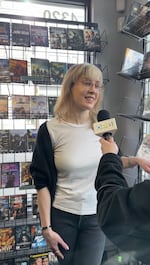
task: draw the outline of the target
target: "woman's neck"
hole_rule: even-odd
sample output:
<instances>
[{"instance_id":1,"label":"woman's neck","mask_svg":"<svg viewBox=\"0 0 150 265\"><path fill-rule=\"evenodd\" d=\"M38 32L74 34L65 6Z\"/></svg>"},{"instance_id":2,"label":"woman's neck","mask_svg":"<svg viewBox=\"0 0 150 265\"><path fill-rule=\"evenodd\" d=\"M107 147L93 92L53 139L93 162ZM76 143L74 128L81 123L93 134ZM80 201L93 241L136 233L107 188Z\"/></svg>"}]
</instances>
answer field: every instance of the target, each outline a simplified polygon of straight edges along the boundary
<instances>
[{"instance_id":1,"label":"woman's neck","mask_svg":"<svg viewBox=\"0 0 150 265\"><path fill-rule=\"evenodd\" d=\"M86 113L79 114L75 113L76 114L72 113L67 113L67 114L63 116L63 120L70 123L77 124L82 124L86 123L90 121L89 115L90 114L86 112Z\"/></svg>"}]
</instances>

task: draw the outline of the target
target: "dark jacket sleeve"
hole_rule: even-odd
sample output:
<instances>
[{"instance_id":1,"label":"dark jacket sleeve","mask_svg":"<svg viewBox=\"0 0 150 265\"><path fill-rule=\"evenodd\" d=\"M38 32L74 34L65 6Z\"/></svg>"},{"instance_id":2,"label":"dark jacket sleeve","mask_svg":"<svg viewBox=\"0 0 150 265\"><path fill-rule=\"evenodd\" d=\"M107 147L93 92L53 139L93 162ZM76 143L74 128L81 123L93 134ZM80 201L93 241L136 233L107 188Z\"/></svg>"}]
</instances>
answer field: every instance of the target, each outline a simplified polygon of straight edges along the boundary
<instances>
[{"instance_id":1,"label":"dark jacket sleeve","mask_svg":"<svg viewBox=\"0 0 150 265\"><path fill-rule=\"evenodd\" d=\"M101 159L99 166L95 183L95 185L97 192L97 211L98 221L102 229L109 239L113 242L120 248L126 251L135 251L136 255L145 259L147 254L150 256L149 247L148 241L150 237L150 208L149 204L150 200L150 181L148 180L134 185L134 187L128 187L127 183L122 173L122 163L120 157L117 155L108 153L104 155Z\"/></svg>"},{"instance_id":2,"label":"dark jacket sleeve","mask_svg":"<svg viewBox=\"0 0 150 265\"><path fill-rule=\"evenodd\" d=\"M44 122L39 128L37 135L37 137L35 146L30 167L30 171L34 181L35 188L38 190L47 186L49 190L53 201L56 187L57 175L57 174L54 161L54 153L51 140L46 124L46 122Z\"/></svg>"}]
</instances>

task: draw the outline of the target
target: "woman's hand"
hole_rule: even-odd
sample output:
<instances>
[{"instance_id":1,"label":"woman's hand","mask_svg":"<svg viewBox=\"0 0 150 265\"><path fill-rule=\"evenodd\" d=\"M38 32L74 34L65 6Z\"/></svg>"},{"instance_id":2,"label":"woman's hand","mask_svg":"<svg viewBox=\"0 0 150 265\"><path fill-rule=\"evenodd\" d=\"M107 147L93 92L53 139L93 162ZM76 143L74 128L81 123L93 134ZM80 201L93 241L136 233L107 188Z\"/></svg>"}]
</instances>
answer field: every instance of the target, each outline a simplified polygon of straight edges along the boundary
<instances>
[{"instance_id":1,"label":"woman's hand","mask_svg":"<svg viewBox=\"0 0 150 265\"><path fill-rule=\"evenodd\" d=\"M144 170L145 172L150 173L150 160L140 157L136 157L137 163L140 167L140 168Z\"/></svg>"},{"instance_id":2,"label":"woman's hand","mask_svg":"<svg viewBox=\"0 0 150 265\"><path fill-rule=\"evenodd\" d=\"M59 235L59 234L52 230L52 228L49 228L43 231L43 235L46 241L49 248L53 251L55 255L61 257L59 258L64 259L64 257L59 248L59 244L60 245L66 250L69 250L69 247Z\"/></svg>"}]
</instances>

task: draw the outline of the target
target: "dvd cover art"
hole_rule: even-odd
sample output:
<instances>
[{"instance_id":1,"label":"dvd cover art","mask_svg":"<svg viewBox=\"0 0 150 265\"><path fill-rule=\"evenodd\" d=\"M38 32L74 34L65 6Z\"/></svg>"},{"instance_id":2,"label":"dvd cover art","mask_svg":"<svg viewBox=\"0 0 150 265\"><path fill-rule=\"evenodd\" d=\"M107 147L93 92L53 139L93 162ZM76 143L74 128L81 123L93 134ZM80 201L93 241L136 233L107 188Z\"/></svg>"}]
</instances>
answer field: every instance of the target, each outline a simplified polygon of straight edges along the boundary
<instances>
[{"instance_id":1,"label":"dvd cover art","mask_svg":"<svg viewBox=\"0 0 150 265\"><path fill-rule=\"evenodd\" d=\"M0 240L1 238L0 244L1 242L0 247L0 252L7 252L15 250L15 228L11 227L6 227L8 228L4 227L6 228L0 228Z\"/></svg>"},{"instance_id":2,"label":"dvd cover art","mask_svg":"<svg viewBox=\"0 0 150 265\"><path fill-rule=\"evenodd\" d=\"M143 63L141 71L141 79L145 79L150 77L150 50L148 53L147 51L144 55Z\"/></svg>"},{"instance_id":3,"label":"dvd cover art","mask_svg":"<svg viewBox=\"0 0 150 265\"><path fill-rule=\"evenodd\" d=\"M50 27L50 45L51 49L67 49L67 29L58 27Z\"/></svg>"},{"instance_id":4,"label":"dvd cover art","mask_svg":"<svg viewBox=\"0 0 150 265\"><path fill-rule=\"evenodd\" d=\"M30 45L30 26L27 24L12 23L12 45L14 46L18 46L29 47Z\"/></svg>"},{"instance_id":5,"label":"dvd cover art","mask_svg":"<svg viewBox=\"0 0 150 265\"><path fill-rule=\"evenodd\" d=\"M28 76L27 61L27 60L11 59L9 59L9 69L11 76L11 81L15 83L26 83L27 85L28 81L29 80L24 81L22 80L22 76Z\"/></svg>"},{"instance_id":6,"label":"dvd cover art","mask_svg":"<svg viewBox=\"0 0 150 265\"><path fill-rule=\"evenodd\" d=\"M26 119L30 118L30 96L20 95L13 95L12 98L12 115L13 119Z\"/></svg>"},{"instance_id":7,"label":"dvd cover art","mask_svg":"<svg viewBox=\"0 0 150 265\"><path fill-rule=\"evenodd\" d=\"M0 95L0 118L2 118L7 119L8 117L8 96L6 96Z\"/></svg>"},{"instance_id":8,"label":"dvd cover art","mask_svg":"<svg viewBox=\"0 0 150 265\"><path fill-rule=\"evenodd\" d=\"M9 59L0 59L0 83L9 83L11 82L11 78L9 68Z\"/></svg>"},{"instance_id":9,"label":"dvd cover art","mask_svg":"<svg viewBox=\"0 0 150 265\"><path fill-rule=\"evenodd\" d=\"M61 84L65 75L66 71L66 63L62 62L52 62L50 63L51 75L51 84L55 84L57 85Z\"/></svg>"},{"instance_id":10,"label":"dvd cover art","mask_svg":"<svg viewBox=\"0 0 150 265\"><path fill-rule=\"evenodd\" d=\"M20 185L21 187L25 186L29 186L33 185L33 181L30 171L30 166L31 162L20 162Z\"/></svg>"},{"instance_id":11,"label":"dvd cover art","mask_svg":"<svg viewBox=\"0 0 150 265\"><path fill-rule=\"evenodd\" d=\"M31 73L34 85L35 84L50 84L50 65L49 60L45 59L35 58L31 58Z\"/></svg>"},{"instance_id":12,"label":"dvd cover art","mask_svg":"<svg viewBox=\"0 0 150 265\"><path fill-rule=\"evenodd\" d=\"M48 39L48 27L44 26L31 25L31 38L30 42L31 46L38 46L47 47L49 46Z\"/></svg>"},{"instance_id":13,"label":"dvd cover art","mask_svg":"<svg viewBox=\"0 0 150 265\"><path fill-rule=\"evenodd\" d=\"M33 152L35 146L37 134L37 130L35 129L28 129L27 132L27 152Z\"/></svg>"},{"instance_id":14,"label":"dvd cover art","mask_svg":"<svg viewBox=\"0 0 150 265\"><path fill-rule=\"evenodd\" d=\"M11 195L10 198L10 212L9 214L10 220L21 219L27 218L27 194L14 194L16 195Z\"/></svg>"},{"instance_id":15,"label":"dvd cover art","mask_svg":"<svg viewBox=\"0 0 150 265\"><path fill-rule=\"evenodd\" d=\"M9 163L2 163L1 166L1 186L2 188L19 187L20 185L20 167L19 162L11 162Z\"/></svg>"},{"instance_id":16,"label":"dvd cover art","mask_svg":"<svg viewBox=\"0 0 150 265\"><path fill-rule=\"evenodd\" d=\"M53 110L57 100L57 97L48 97L48 103L49 115L50 117L54 117L54 113Z\"/></svg>"},{"instance_id":17,"label":"dvd cover art","mask_svg":"<svg viewBox=\"0 0 150 265\"><path fill-rule=\"evenodd\" d=\"M150 118L150 94L146 97L145 97L144 101L144 105L143 116L144 117Z\"/></svg>"},{"instance_id":18,"label":"dvd cover art","mask_svg":"<svg viewBox=\"0 0 150 265\"><path fill-rule=\"evenodd\" d=\"M45 96L31 96L30 101L30 114L31 112L30 118L33 119L47 119L48 115L48 106L47 97Z\"/></svg>"},{"instance_id":19,"label":"dvd cover art","mask_svg":"<svg viewBox=\"0 0 150 265\"><path fill-rule=\"evenodd\" d=\"M101 51L101 44L100 37L100 33L98 29L85 29L83 30L84 38L84 50L90 51L94 51L99 52Z\"/></svg>"},{"instance_id":20,"label":"dvd cover art","mask_svg":"<svg viewBox=\"0 0 150 265\"><path fill-rule=\"evenodd\" d=\"M38 265L36 264L41 265L49 265L52 263L49 263L49 258L48 253L40 253L38 254L30 255L30 265L36 265L34 264Z\"/></svg>"},{"instance_id":21,"label":"dvd cover art","mask_svg":"<svg viewBox=\"0 0 150 265\"><path fill-rule=\"evenodd\" d=\"M146 134L143 139L139 147L138 148L136 156L140 157L144 157L144 158L149 160L150 158L150 134Z\"/></svg>"},{"instance_id":22,"label":"dvd cover art","mask_svg":"<svg viewBox=\"0 0 150 265\"><path fill-rule=\"evenodd\" d=\"M37 197L37 193L33 194L32 195L32 214L33 218L38 218L39 216L38 202Z\"/></svg>"},{"instance_id":23,"label":"dvd cover art","mask_svg":"<svg viewBox=\"0 0 150 265\"><path fill-rule=\"evenodd\" d=\"M31 240L30 225L20 225L16 226L15 232L16 240L16 250L25 249L29 249L31 246Z\"/></svg>"},{"instance_id":24,"label":"dvd cover art","mask_svg":"<svg viewBox=\"0 0 150 265\"><path fill-rule=\"evenodd\" d=\"M144 5L135 1L131 4L129 15L128 15L124 25L123 30L124 31L129 34L139 38L143 38L149 34L150 32L150 26L149 11L149 7L150 3L149 2Z\"/></svg>"},{"instance_id":25,"label":"dvd cover art","mask_svg":"<svg viewBox=\"0 0 150 265\"><path fill-rule=\"evenodd\" d=\"M22 152L26 152L27 150L27 130L23 129L11 129L13 130L9 130L9 152L14 153Z\"/></svg>"},{"instance_id":26,"label":"dvd cover art","mask_svg":"<svg viewBox=\"0 0 150 265\"><path fill-rule=\"evenodd\" d=\"M8 45L9 47L10 43L10 23L8 22L0 22L0 45Z\"/></svg>"},{"instance_id":27,"label":"dvd cover art","mask_svg":"<svg viewBox=\"0 0 150 265\"><path fill-rule=\"evenodd\" d=\"M9 130L0 130L0 153L8 153L9 151Z\"/></svg>"},{"instance_id":28,"label":"dvd cover art","mask_svg":"<svg viewBox=\"0 0 150 265\"><path fill-rule=\"evenodd\" d=\"M19 257L15 258L15 265L30 265L29 262L29 256L25 256L23 257Z\"/></svg>"},{"instance_id":29,"label":"dvd cover art","mask_svg":"<svg viewBox=\"0 0 150 265\"><path fill-rule=\"evenodd\" d=\"M32 223L33 220L32 211L32 194L31 193L29 194L28 192L27 197L27 217L29 221L30 219Z\"/></svg>"},{"instance_id":30,"label":"dvd cover art","mask_svg":"<svg viewBox=\"0 0 150 265\"><path fill-rule=\"evenodd\" d=\"M31 226L31 248L35 249L36 248L42 248L47 247L47 245L46 241L43 236L40 224L34 224L32 225Z\"/></svg>"},{"instance_id":31,"label":"dvd cover art","mask_svg":"<svg viewBox=\"0 0 150 265\"><path fill-rule=\"evenodd\" d=\"M133 78L139 80L141 79L141 71L143 64L143 62L144 54L141 53L129 48L126 48L125 52L124 61L120 72L118 73L121 75L127 78Z\"/></svg>"},{"instance_id":32,"label":"dvd cover art","mask_svg":"<svg viewBox=\"0 0 150 265\"><path fill-rule=\"evenodd\" d=\"M0 263L2 265L16 265L15 262L14 258L10 258L12 259L7 259L3 260L3 263L2 264Z\"/></svg>"},{"instance_id":33,"label":"dvd cover art","mask_svg":"<svg viewBox=\"0 0 150 265\"><path fill-rule=\"evenodd\" d=\"M7 195L2 195L4 196L0 196L0 220L9 220L9 196Z\"/></svg>"},{"instance_id":34,"label":"dvd cover art","mask_svg":"<svg viewBox=\"0 0 150 265\"><path fill-rule=\"evenodd\" d=\"M84 49L84 39L83 30L79 29L69 29L68 27L67 32L67 44L68 50L79 50L83 51Z\"/></svg>"}]
</instances>

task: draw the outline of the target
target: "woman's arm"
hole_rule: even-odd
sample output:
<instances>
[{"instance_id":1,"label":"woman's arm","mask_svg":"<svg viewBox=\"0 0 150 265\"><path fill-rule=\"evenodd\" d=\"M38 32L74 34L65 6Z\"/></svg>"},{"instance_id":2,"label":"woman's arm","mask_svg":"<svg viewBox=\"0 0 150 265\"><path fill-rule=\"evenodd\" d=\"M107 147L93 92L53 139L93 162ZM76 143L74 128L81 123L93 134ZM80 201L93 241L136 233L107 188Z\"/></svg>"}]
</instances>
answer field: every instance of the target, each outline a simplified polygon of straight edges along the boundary
<instances>
[{"instance_id":1,"label":"woman's arm","mask_svg":"<svg viewBox=\"0 0 150 265\"><path fill-rule=\"evenodd\" d=\"M57 173L54 161L54 153L52 144L50 136L47 129L46 122L40 126L38 131L35 148L33 154L32 161L30 167L30 171L32 176L34 180L35 187L37 191L38 197L38 203L41 225L41 226L46 228L42 229L44 237L47 243L49 248L58 256L63 259L64 257L58 248L60 244L64 249L68 250L69 248L67 244L63 240L56 232L52 230L52 227L48 227L51 225L51 207L55 194L56 185L57 177Z\"/></svg>"},{"instance_id":2,"label":"woman's arm","mask_svg":"<svg viewBox=\"0 0 150 265\"><path fill-rule=\"evenodd\" d=\"M141 157L131 156L127 156L129 157L122 156L121 159L123 164L123 168L131 168L137 166L138 166L144 170L145 172L150 173L150 161L147 159Z\"/></svg>"},{"instance_id":3,"label":"woman's arm","mask_svg":"<svg viewBox=\"0 0 150 265\"><path fill-rule=\"evenodd\" d=\"M38 201L38 208L40 216L40 219L41 227L50 227L51 225L51 197L48 189L46 188L47 187L43 188L37 191Z\"/></svg>"}]
</instances>

